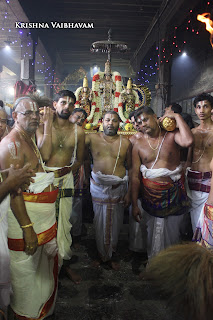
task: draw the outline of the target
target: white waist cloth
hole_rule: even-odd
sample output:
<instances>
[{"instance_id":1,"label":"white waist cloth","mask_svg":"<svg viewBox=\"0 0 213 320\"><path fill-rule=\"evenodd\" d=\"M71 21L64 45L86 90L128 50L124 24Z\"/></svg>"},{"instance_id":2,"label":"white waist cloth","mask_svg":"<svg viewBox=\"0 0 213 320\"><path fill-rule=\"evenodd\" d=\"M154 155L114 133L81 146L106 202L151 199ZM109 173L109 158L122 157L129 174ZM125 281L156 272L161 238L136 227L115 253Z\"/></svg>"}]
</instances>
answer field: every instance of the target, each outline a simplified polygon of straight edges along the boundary
<instances>
[{"instance_id":1,"label":"white waist cloth","mask_svg":"<svg viewBox=\"0 0 213 320\"><path fill-rule=\"evenodd\" d=\"M59 263L61 264L63 259L68 260L72 257L72 252L70 248L72 243L71 233L70 233L72 225L70 222L70 217L71 217L73 197L69 196L71 197L68 197L60 198L59 207L58 225L57 230L57 241L58 245ZM71 172L61 177L59 177L54 179L54 186L58 187L59 185L61 189L74 189L74 181L72 172ZM54 172L62 168L60 167L49 167L45 166L45 170Z\"/></svg>"},{"instance_id":2,"label":"white waist cloth","mask_svg":"<svg viewBox=\"0 0 213 320\"><path fill-rule=\"evenodd\" d=\"M182 165L179 165L176 169L172 171L166 168L150 169L146 168L146 166L145 165L141 165L140 170L142 173L144 178L151 179L153 179L161 177L167 177L171 178L174 182L179 180L181 178L182 172Z\"/></svg>"},{"instance_id":3,"label":"white waist cloth","mask_svg":"<svg viewBox=\"0 0 213 320\"><path fill-rule=\"evenodd\" d=\"M92 196L94 213L94 224L96 236L96 243L98 251L103 261L107 261L111 259L112 253L116 251L116 248L121 227L123 223L123 217L124 211L123 198L127 191L127 182L128 178L124 177L123 179L116 176L109 175L105 175L100 172L96 173L92 172L92 177L95 182L94 184L91 180L90 191ZM114 184L115 188L111 188Z\"/></svg>"},{"instance_id":4,"label":"white waist cloth","mask_svg":"<svg viewBox=\"0 0 213 320\"><path fill-rule=\"evenodd\" d=\"M11 298L11 306L14 312L22 316L29 318L38 318L43 319L48 315L53 313L57 289L57 275L55 271L57 268L57 246L56 237L46 243L39 246L33 256L29 256L23 251L16 251L10 250L11 264L11 281L14 295ZM55 209L55 203L41 203L24 201L29 218L34 223L33 227L36 233L39 234L47 231L56 224ZM8 214L8 237L12 239L23 239L23 232L10 208ZM48 301L50 301L49 307L42 317L41 313ZM45 172L44 175L48 175Z\"/></svg>"},{"instance_id":5,"label":"white waist cloth","mask_svg":"<svg viewBox=\"0 0 213 320\"><path fill-rule=\"evenodd\" d=\"M125 185L127 184L128 180L128 176L124 176L124 178L121 178L117 176L113 175L107 175L103 174L99 171L95 173L92 170L91 175L94 181L98 184L102 185L103 187L103 193L108 193L111 189L112 191L112 186L114 186L118 184Z\"/></svg>"},{"instance_id":6,"label":"white waist cloth","mask_svg":"<svg viewBox=\"0 0 213 320\"><path fill-rule=\"evenodd\" d=\"M10 281L10 261L9 254L7 237L8 229L8 218L7 216L8 210L10 203L10 197L9 195L1 202L0 207L0 309L5 309L5 307L9 305L10 299L11 286Z\"/></svg>"},{"instance_id":7,"label":"white waist cloth","mask_svg":"<svg viewBox=\"0 0 213 320\"><path fill-rule=\"evenodd\" d=\"M40 193L51 184L53 183L54 179L54 173L50 172L50 173L41 172L37 172L35 177L33 177L34 181L34 183L31 182L30 187L29 185L28 191L32 193Z\"/></svg>"}]
</instances>

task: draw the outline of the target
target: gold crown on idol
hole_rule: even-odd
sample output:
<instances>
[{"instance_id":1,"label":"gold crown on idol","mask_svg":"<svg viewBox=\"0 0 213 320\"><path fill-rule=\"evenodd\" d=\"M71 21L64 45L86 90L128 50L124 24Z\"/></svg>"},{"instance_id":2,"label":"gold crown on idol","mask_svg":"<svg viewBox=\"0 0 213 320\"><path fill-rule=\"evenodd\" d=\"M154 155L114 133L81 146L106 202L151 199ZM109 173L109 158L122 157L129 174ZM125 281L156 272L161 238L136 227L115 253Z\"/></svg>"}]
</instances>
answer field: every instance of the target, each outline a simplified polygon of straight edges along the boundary
<instances>
[{"instance_id":1,"label":"gold crown on idol","mask_svg":"<svg viewBox=\"0 0 213 320\"><path fill-rule=\"evenodd\" d=\"M84 88L88 87L88 81L87 76L84 76L83 82L83 86Z\"/></svg>"},{"instance_id":2,"label":"gold crown on idol","mask_svg":"<svg viewBox=\"0 0 213 320\"><path fill-rule=\"evenodd\" d=\"M126 89L132 89L132 80L130 77L128 80Z\"/></svg>"},{"instance_id":3,"label":"gold crown on idol","mask_svg":"<svg viewBox=\"0 0 213 320\"><path fill-rule=\"evenodd\" d=\"M109 60L107 60L105 64L105 75L111 75L111 64Z\"/></svg>"}]
</instances>

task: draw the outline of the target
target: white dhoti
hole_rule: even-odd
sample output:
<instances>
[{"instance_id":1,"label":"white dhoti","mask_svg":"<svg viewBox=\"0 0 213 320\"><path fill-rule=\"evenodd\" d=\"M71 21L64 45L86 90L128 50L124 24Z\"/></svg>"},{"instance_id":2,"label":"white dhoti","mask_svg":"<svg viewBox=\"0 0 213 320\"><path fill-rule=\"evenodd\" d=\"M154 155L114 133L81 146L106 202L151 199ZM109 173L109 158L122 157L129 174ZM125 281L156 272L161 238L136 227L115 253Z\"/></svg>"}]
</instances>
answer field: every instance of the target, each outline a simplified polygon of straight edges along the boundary
<instances>
[{"instance_id":1,"label":"white dhoti","mask_svg":"<svg viewBox=\"0 0 213 320\"><path fill-rule=\"evenodd\" d=\"M180 229L184 218L184 214L175 215L175 207L173 214L163 217L158 217L156 213L152 216L152 209L150 205L150 211L146 203L147 209L143 213L142 221L146 224L147 228L147 253L149 259L158 254L162 250L172 245L176 244L180 242ZM150 182L153 183L153 179L166 176L171 178L173 182L177 182L181 179L182 168L181 166L177 167L174 171L169 170L165 168L153 169L147 169L143 164L141 167L141 171L143 175L143 181L145 184L145 180L152 179ZM158 190L159 193L158 198L159 203L161 203L160 198L161 194ZM153 212L157 212L158 210L156 206L155 211L153 208ZM160 185L160 182L156 185L156 186ZM183 201L186 201L185 196ZM180 207L178 211L181 211ZM149 201L148 197L146 200ZM178 186L175 187L178 189ZM162 188L164 184L163 182Z\"/></svg>"},{"instance_id":2,"label":"white dhoti","mask_svg":"<svg viewBox=\"0 0 213 320\"><path fill-rule=\"evenodd\" d=\"M10 202L10 197L9 195L1 202L0 207L0 309L6 312L7 306L9 305L10 301L11 288L10 275L10 260L8 246L7 233L8 235L8 219L7 215Z\"/></svg>"},{"instance_id":3,"label":"white dhoti","mask_svg":"<svg viewBox=\"0 0 213 320\"><path fill-rule=\"evenodd\" d=\"M144 216L144 211L141 205L141 201L142 200L138 199L138 206L141 211L142 217L141 221L138 223L134 218L132 214L132 206L130 206L129 211L129 250L136 252L146 252L147 248L147 232L146 225L143 218Z\"/></svg>"},{"instance_id":4,"label":"white dhoti","mask_svg":"<svg viewBox=\"0 0 213 320\"><path fill-rule=\"evenodd\" d=\"M58 227L57 228L57 240L58 248L59 262L61 266L63 260L69 260L72 256L72 252L70 248L72 243L71 233L70 233L72 225L70 222L70 220L72 209L74 189L74 184L72 171L57 178L57 173L59 170L63 170L63 168L55 167L48 167L44 166L47 171L53 171L56 176L54 180L54 186L59 188L59 192L57 202L59 201Z\"/></svg>"},{"instance_id":5,"label":"white dhoti","mask_svg":"<svg viewBox=\"0 0 213 320\"><path fill-rule=\"evenodd\" d=\"M30 193L23 193L26 209L30 220L34 223L33 227L38 237L38 247L36 252L31 257L24 252L25 245L23 237L23 232L10 208L8 212L8 245L10 250L11 264L11 280L13 292L11 299L11 306L16 315L16 319L43 319L52 314L54 309L57 291L58 267L58 261L56 235L55 201L56 201L58 190L50 192ZM43 173L44 179L51 177L53 182L54 174Z\"/></svg>"},{"instance_id":6,"label":"white dhoti","mask_svg":"<svg viewBox=\"0 0 213 320\"><path fill-rule=\"evenodd\" d=\"M200 215L203 207L208 198L210 189L211 181L211 172L202 172L190 170L190 168L187 168L187 177L186 188L188 197L191 199L191 207L189 211L190 211L191 220L193 232L195 232Z\"/></svg>"},{"instance_id":7,"label":"white dhoti","mask_svg":"<svg viewBox=\"0 0 213 320\"><path fill-rule=\"evenodd\" d=\"M123 221L124 208L123 199L127 191L127 177L122 178L112 175L105 175L100 172L96 173L92 172L92 177L90 187L90 191L92 196L94 215L94 222L96 237L96 242L98 251L103 261L107 261L111 259L112 253L116 251L117 244L120 231Z\"/></svg>"}]
</instances>

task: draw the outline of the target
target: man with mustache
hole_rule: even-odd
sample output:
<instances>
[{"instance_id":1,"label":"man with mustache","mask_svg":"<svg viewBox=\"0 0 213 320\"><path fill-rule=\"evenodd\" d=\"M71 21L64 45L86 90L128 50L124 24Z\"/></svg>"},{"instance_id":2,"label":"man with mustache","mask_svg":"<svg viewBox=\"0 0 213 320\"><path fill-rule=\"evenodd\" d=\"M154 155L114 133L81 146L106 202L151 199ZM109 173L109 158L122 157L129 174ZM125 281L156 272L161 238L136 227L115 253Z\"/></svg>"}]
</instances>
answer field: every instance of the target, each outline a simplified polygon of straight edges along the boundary
<instances>
[{"instance_id":1,"label":"man with mustache","mask_svg":"<svg viewBox=\"0 0 213 320\"><path fill-rule=\"evenodd\" d=\"M34 181L26 192L15 193L11 198L10 205L8 212L8 243L11 261L10 265L13 294L11 298L11 307L17 318L30 319L42 319L53 314L57 288L57 279L58 261L56 237L56 228L55 203L58 191L53 189L54 174L45 172L41 156L37 147L33 139L36 131L39 125L39 110L38 105L34 99L28 96L24 96L16 100L13 110L13 117L15 121L15 125L11 132L1 141L0 165L3 170L8 168L12 165L22 167L29 163L31 164L31 168L35 174Z\"/></svg>"},{"instance_id":2,"label":"man with mustache","mask_svg":"<svg viewBox=\"0 0 213 320\"><path fill-rule=\"evenodd\" d=\"M59 188L58 198L56 203L58 219L57 238L59 253L60 264L62 265L63 260L70 260L72 253L70 248L72 241L70 232L71 226L70 220L74 190L73 171L77 170L81 165L83 161L84 149L84 133L81 127L70 122L69 118L73 110L76 99L74 93L68 90L62 90L56 94L53 104L55 111L55 118L53 111L49 108L44 107L43 122L43 127L40 127L37 131L37 141L42 157L46 164L45 169L49 172L54 172L55 177L54 181L54 185ZM80 281L80 277L74 275L70 268L67 267L66 270L70 278L77 283Z\"/></svg>"},{"instance_id":3,"label":"man with mustache","mask_svg":"<svg viewBox=\"0 0 213 320\"><path fill-rule=\"evenodd\" d=\"M194 137L194 142L193 146L189 149L187 161L188 168L187 169L188 190L187 191L188 195L191 200L191 206L190 213L193 232L195 232L197 224L201 211L201 210L209 195L211 183L212 172L210 168L210 163L212 159L213 149L213 122L211 119L211 114L213 107L213 97L209 94L203 93L194 98L194 104L195 112L198 117L200 121L200 125L192 129L192 133Z\"/></svg>"},{"instance_id":4,"label":"man with mustache","mask_svg":"<svg viewBox=\"0 0 213 320\"><path fill-rule=\"evenodd\" d=\"M136 111L135 116L139 129L144 135L134 143L132 160L133 164L132 185L132 214L139 223L142 218L147 227L147 252L149 258L155 255L161 250L180 241L180 228L183 218L183 214L188 212L189 204L184 187L183 172L180 162L180 147L189 147L193 141L193 137L189 128L185 122L179 114L172 112L167 112L166 116L175 119L177 128L171 132L166 131L159 126L158 120L153 110L149 107L145 106ZM141 184L142 179L142 206L144 210L142 217L141 212L138 206L138 196Z\"/></svg>"},{"instance_id":5,"label":"man with mustache","mask_svg":"<svg viewBox=\"0 0 213 320\"><path fill-rule=\"evenodd\" d=\"M90 190L92 197L94 213L94 222L96 237L96 243L100 259L100 261L96 261L95 265L100 265L100 262L108 262L111 267L115 270L119 270L120 266L115 256L116 248L121 227L123 223L124 206L128 205L130 201L130 188L127 193L127 180L125 164L130 171L131 167L131 144L129 140L117 134L120 120L118 114L114 111L107 111L103 118L103 131L96 134L88 134L86 137L86 143L89 147L91 151L93 160L93 169L91 173L91 177Z\"/></svg>"}]
</instances>

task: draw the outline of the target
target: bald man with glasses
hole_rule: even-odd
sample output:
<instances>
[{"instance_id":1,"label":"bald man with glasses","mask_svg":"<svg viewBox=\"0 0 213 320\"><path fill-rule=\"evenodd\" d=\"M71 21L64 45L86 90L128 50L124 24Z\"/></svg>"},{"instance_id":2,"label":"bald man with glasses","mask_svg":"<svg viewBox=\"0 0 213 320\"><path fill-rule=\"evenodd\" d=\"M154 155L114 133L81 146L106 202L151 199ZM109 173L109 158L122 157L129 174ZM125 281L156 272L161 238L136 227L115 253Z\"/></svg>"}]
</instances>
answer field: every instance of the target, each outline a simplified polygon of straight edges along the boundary
<instances>
[{"instance_id":1,"label":"bald man with glasses","mask_svg":"<svg viewBox=\"0 0 213 320\"><path fill-rule=\"evenodd\" d=\"M39 151L34 141L34 136L39 124L39 108L37 102L29 96L19 98L15 103L13 110L13 117L15 121L14 129L1 141L0 165L3 170L8 168L12 165L21 167L30 162L32 171L35 175L34 182L30 184L29 189L24 192L18 193L11 197L10 208L8 211L8 243L10 251L11 263L11 280L13 292L10 305L17 318L21 316L36 319L43 319L51 315L54 311L55 298L57 290L58 258L57 252L55 202L57 197L58 190L54 190L53 184L54 178L54 174L45 172L43 162Z\"/></svg>"}]
</instances>

